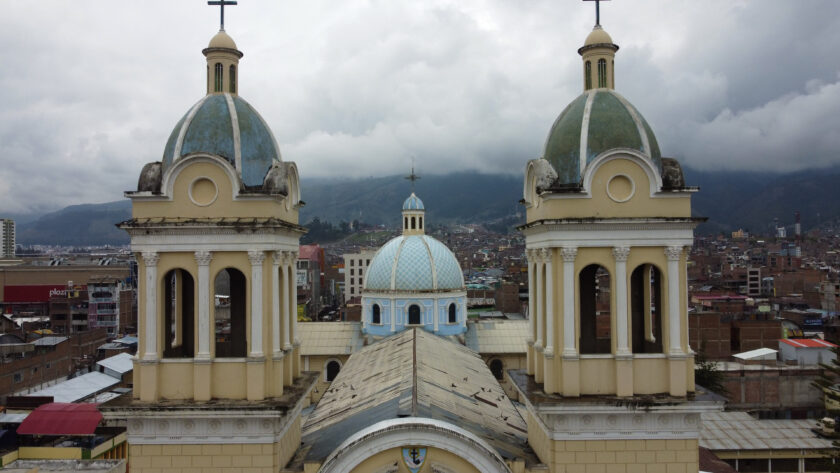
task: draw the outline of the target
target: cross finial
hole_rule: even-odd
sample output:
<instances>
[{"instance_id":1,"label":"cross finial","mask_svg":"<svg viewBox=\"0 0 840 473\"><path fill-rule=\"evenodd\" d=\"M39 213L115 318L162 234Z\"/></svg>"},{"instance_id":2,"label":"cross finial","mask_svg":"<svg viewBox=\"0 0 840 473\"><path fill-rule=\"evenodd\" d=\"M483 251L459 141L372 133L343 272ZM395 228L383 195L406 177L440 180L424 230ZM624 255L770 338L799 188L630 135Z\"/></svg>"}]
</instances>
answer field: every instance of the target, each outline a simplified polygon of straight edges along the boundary
<instances>
[{"instance_id":1,"label":"cross finial","mask_svg":"<svg viewBox=\"0 0 840 473\"><path fill-rule=\"evenodd\" d=\"M404 178L411 181L411 189L412 193L414 193L415 187L415 181L419 180L420 176L415 173L414 168L414 160L412 157L412 162L411 171L409 175Z\"/></svg>"},{"instance_id":2,"label":"cross finial","mask_svg":"<svg viewBox=\"0 0 840 473\"><path fill-rule=\"evenodd\" d=\"M596 22L595 27L600 26L600 1L610 1L608 0L582 0L585 1L594 1L596 5Z\"/></svg>"},{"instance_id":3,"label":"cross finial","mask_svg":"<svg viewBox=\"0 0 840 473\"><path fill-rule=\"evenodd\" d=\"M220 31L224 31L224 7L227 5L237 5L239 1L233 0L212 0L208 1L208 5L213 6L220 6Z\"/></svg>"}]
</instances>

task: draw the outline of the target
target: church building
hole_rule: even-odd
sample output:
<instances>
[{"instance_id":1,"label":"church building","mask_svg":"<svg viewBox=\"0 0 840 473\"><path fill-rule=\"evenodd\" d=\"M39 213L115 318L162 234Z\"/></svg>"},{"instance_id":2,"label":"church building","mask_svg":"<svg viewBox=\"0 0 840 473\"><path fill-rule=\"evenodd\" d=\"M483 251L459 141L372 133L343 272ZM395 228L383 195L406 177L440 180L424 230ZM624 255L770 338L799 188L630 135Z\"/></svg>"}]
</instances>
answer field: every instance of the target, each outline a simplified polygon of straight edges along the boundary
<instances>
[{"instance_id":1,"label":"church building","mask_svg":"<svg viewBox=\"0 0 840 473\"><path fill-rule=\"evenodd\" d=\"M136 190L125 193L132 201L132 218L119 225L131 235L131 247L139 262L140 347L135 361L133 397L101 406L108 419L126 419L132 472L220 471L376 473L697 472L701 413L720 410L719 401L695 392L693 355L688 342L686 259L698 219L691 217L691 193L676 160L661 156L653 130L634 106L614 90L616 45L598 22L581 47L583 94L573 100L551 126L542 157L526 164L523 201L527 209L524 232L529 274L529 323L518 366L495 366L469 345L465 281L458 260L444 244L426 234L425 204L412 192L402 205L402 234L382 246L365 269L361 328L346 331L353 349L321 357L337 356L313 408L307 409L321 374L303 367L296 304L295 266L302 228L299 223L300 187L296 164L282 160L274 135L257 111L239 95L241 52L223 26L203 51L206 61L206 93L175 125L160 159L143 167Z\"/></svg>"}]
</instances>

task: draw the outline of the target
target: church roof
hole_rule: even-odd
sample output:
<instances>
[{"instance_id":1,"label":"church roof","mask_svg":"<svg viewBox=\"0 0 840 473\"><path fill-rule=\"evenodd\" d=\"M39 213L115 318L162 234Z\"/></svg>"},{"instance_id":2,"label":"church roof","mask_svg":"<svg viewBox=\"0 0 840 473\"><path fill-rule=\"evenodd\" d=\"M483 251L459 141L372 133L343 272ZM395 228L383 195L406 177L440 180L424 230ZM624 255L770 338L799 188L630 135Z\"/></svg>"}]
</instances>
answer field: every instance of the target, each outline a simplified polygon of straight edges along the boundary
<instances>
[{"instance_id":1,"label":"church roof","mask_svg":"<svg viewBox=\"0 0 840 473\"><path fill-rule=\"evenodd\" d=\"M424 210L424 205L421 199L413 193L405 200L403 205L402 210Z\"/></svg>"},{"instance_id":2,"label":"church roof","mask_svg":"<svg viewBox=\"0 0 840 473\"><path fill-rule=\"evenodd\" d=\"M362 348L364 343L359 322L310 322L298 324L298 329L301 345L301 355L306 356L315 355L332 356L345 354L349 355Z\"/></svg>"},{"instance_id":3,"label":"church roof","mask_svg":"<svg viewBox=\"0 0 840 473\"><path fill-rule=\"evenodd\" d=\"M280 151L274 136L266 123L256 110L238 95L226 93L207 94L197 102L178 122L169 137L161 160L164 169L183 157L197 153L203 153L220 156L230 162L237 171L246 187L262 187L267 173L272 165L281 161Z\"/></svg>"},{"instance_id":4,"label":"church roof","mask_svg":"<svg viewBox=\"0 0 840 473\"><path fill-rule=\"evenodd\" d=\"M546 140L543 158L551 164L558 176L557 184L577 184L581 181L586 165L603 152L618 148L632 149L641 153L652 161L657 169L662 169L662 162L658 143L649 124L630 102L613 90L604 88L588 90L571 102L556 119Z\"/></svg>"},{"instance_id":5,"label":"church roof","mask_svg":"<svg viewBox=\"0 0 840 473\"><path fill-rule=\"evenodd\" d=\"M323 460L349 436L380 421L402 417L423 417L448 422L471 432L490 444L504 458L532 458L533 454L527 445L527 425L479 355L464 346L421 330L411 329L392 336L365 348L351 356L308 418L302 430L302 441L307 461Z\"/></svg>"},{"instance_id":6,"label":"church roof","mask_svg":"<svg viewBox=\"0 0 840 473\"><path fill-rule=\"evenodd\" d=\"M364 290L430 291L445 290L457 290L465 288L461 268L454 254L441 242L427 235L403 235L394 238L381 247L372 259L366 276Z\"/></svg>"},{"instance_id":7,"label":"church roof","mask_svg":"<svg viewBox=\"0 0 840 473\"><path fill-rule=\"evenodd\" d=\"M527 341L530 331L529 320L517 320L515 321L480 321L467 324L467 331L465 335L465 345L476 352L484 354L525 353L527 349Z\"/></svg>"}]
</instances>

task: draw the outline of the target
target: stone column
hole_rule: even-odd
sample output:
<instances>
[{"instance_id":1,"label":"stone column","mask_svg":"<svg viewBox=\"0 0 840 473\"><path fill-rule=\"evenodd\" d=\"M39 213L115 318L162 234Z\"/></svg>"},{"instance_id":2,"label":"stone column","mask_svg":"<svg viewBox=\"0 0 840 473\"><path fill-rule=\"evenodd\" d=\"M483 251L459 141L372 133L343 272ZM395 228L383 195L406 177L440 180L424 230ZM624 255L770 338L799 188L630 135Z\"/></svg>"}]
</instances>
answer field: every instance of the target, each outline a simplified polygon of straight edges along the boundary
<instances>
[{"instance_id":1,"label":"stone column","mask_svg":"<svg viewBox=\"0 0 840 473\"><path fill-rule=\"evenodd\" d=\"M139 396L142 401L156 401L158 396L158 353L158 328L157 323L158 301L157 297L158 293L157 266L160 257L158 253L153 251L142 252L145 268L144 282L145 286L145 330L142 334L145 338L142 358L139 362L141 383L138 382Z\"/></svg>"},{"instance_id":2,"label":"stone column","mask_svg":"<svg viewBox=\"0 0 840 473\"><path fill-rule=\"evenodd\" d=\"M668 288L669 352L671 355L683 355L680 337L681 327L680 286L680 270L679 266L682 253L682 246L670 246L665 249L665 253L667 258Z\"/></svg>"},{"instance_id":3,"label":"stone column","mask_svg":"<svg viewBox=\"0 0 840 473\"><path fill-rule=\"evenodd\" d=\"M158 297L157 265L161 256L156 252L149 251L142 253L145 267L145 310L146 314L145 321L145 350L143 356L143 360L157 360L158 356L158 329L157 325Z\"/></svg>"},{"instance_id":4,"label":"stone column","mask_svg":"<svg viewBox=\"0 0 840 473\"><path fill-rule=\"evenodd\" d=\"M440 307L440 301L436 298L435 298L432 305L433 309L432 308L433 322L433 331L438 334L439 329Z\"/></svg>"},{"instance_id":5,"label":"stone column","mask_svg":"<svg viewBox=\"0 0 840 473\"><path fill-rule=\"evenodd\" d=\"M260 358L264 356L263 349L263 324L264 320L263 307L263 263L265 259L265 252L252 250L248 252L248 257L251 264L251 308L250 312L251 328L251 349L248 357L256 358Z\"/></svg>"},{"instance_id":6,"label":"stone column","mask_svg":"<svg viewBox=\"0 0 840 473\"><path fill-rule=\"evenodd\" d=\"M683 246L668 246L665 250L668 268L668 296L669 344L668 355L670 382L670 395L680 397L686 395L688 387L688 374L689 368L686 364L691 361L683 350L681 341L682 319L680 271L680 262L683 251Z\"/></svg>"},{"instance_id":7,"label":"stone column","mask_svg":"<svg viewBox=\"0 0 840 473\"><path fill-rule=\"evenodd\" d=\"M563 356L576 358L578 354L576 347L575 298L575 290L576 286L575 282L574 265L578 249L574 247L565 247L561 249L561 253L563 260L563 333L564 337L563 346Z\"/></svg>"},{"instance_id":8,"label":"stone column","mask_svg":"<svg viewBox=\"0 0 840 473\"><path fill-rule=\"evenodd\" d=\"M544 310L544 289L543 264L541 256L541 250L536 250L534 255L536 259L536 276L535 280L536 316L535 320L536 328L536 339L534 343L535 359L535 382L542 383L544 379L543 330L545 317Z\"/></svg>"},{"instance_id":9,"label":"stone column","mask_svg":"<svg viewBox=\"0 0 840 473\"><path fill-rule=\"evenodd\" d=\"M615 296L616 304L616 356L630 356L631 352L629 348L628 335L628 302L627 279L627 269L626 264L630 251L629 247L614 247L612 251L615 262L615 284L616 292Z\"/></svg>"},{"instance_id":10,"label":"stone column","mask_svg":"<svg viewBox=\"0 0 840 473\"><path fill-rule=\"evenodd\" d=\"M293 311L293 299L296 299L296 293L291 290L292 286L293 274L290 262L291 258L289 251L283 251L282 272L283 272L282 283L283 287L282 310L283 320L282 324L283 328L283 348L284 352L283 369L284 386L292 386L294 375L293 368L293 346L291 342L291 335L292 325L291 318L297 314Z\"/></svg>"},{"instance_id":11,"label":"stone column","mask_svg":"<svg viewBox=\"0 0 840 473\"><path fill-rule=\"evenodd\" d=\"M210 359L210 334L211 328L210 317L211 282L210 280L209 265L212 259L212 253L205 250L200 250L193 253L198 267L198 348L196 354L196 359Z\"/></svg>"},{"instance_id":12,"label":"stone column","mask_svg":"<svg viewBox=\"0 0 840 473\"><path fill-rule=\"evenodd\" d=\"M283 258L282 253L275 250L272 254L272 274L271 283L272 305L272 357L276 359L282 358L281 332L281 314L280 289L281 280L280 277L280 265Z\"/></svg>"},{"instance_id":13,"label":"stone column","mask_svg":"<svg viewBox=\"0 0 840 473\"><path fill-rule=\"evenodd\" d=\"M211 332L215 327L211 322L210 303L215 291L211 292L210 270L209 266L212 259L212 252L200 249L193 254L198 267L197 283L198 287L198 348L194 359L193 370L193 398L198 401L209 401L212 397L212 373L210 349Z\"/></svg>"},{"instance_id":14,"label":"stone column","mask_svg":"<svg viewBox=\"0 0 840 473\"><path fill-rule=\"evenodd\" d=\"M298 322L297 311L297 290L295 273L297 265L298 251L293 251L290 258L293 277L291 279L292 297L294 310L292 318L292 331L291 335L293 347L293 374L296 379L301 376L300 352L300 344L299 335L297 329Z\"/></svg>"},{"instance_id":15,"label":"stone column","mask_svg":"<svg viewBox=\"0 0 840 473\"><path fill-rule=\"evenodd\" d=\"M396 329L396 301L393 297L390 300L390 318L391 334L395 333Z\"/></svg>"},{"instance_id":16,"label":"stone column","mask_svg":"<svg viewBox=\"0 0 840 473\"><path fill-rule=\"evenodd\" d=\"M529 334L526 340L527 344L526 355L527 364L526 371L528 375L534 375L534 370L535 360L534 345L536 336L535 311L535 276L536 266L534 261L533 250L526 250L526 255L528 262L528 286L529 290L528 301Z\"/></svg>"},{"instance_id":17,"label":"stone column","mask_svg":"<svg viewBox=\"0 0 840 473\"><path fill-rule=\"evenodd\" d=\"M545 308L544 312L545 322L545 345L543 353L544 357L544 391L547 393L555 393L558 391L554 355L554 338L555 334L553 309L554 307L554 289L553 266L552 262L553 256L552 249L542 249L542 259L545 269L544 283L545 291Z\"/></svg>"}]
</instances>

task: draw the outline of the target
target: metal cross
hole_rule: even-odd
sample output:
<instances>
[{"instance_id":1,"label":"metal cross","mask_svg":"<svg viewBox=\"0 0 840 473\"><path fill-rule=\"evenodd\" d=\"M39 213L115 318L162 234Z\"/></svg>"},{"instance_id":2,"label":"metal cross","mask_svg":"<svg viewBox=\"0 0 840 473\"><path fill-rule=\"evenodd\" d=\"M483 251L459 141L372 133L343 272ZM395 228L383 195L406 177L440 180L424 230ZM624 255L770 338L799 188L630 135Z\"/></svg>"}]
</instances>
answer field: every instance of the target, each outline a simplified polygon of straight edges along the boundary
<instances>
[{"instance_id":1,"label":"metal cross","mask_svg":"<svg viewBox=\"0 0 840 473\"><path fill-rule=\"evenodd\" d=\"M415 181L420 179L419 175L415 174L414 167L413 159L412 157L412 162L411 173L407 176L404 178L411 181L411 188L413 194L415 190Z\"/></svg>"},{"instance_id":2,"label":"metal cross","mask_svg":"<svg viewBox=\"0 0 840 473\"><path fill-rule=\"evenodd\" d=\"M208 5L213 6L220 6L221 18L220 31L224 31L224 9L225 5L237 5L239 1L231 0L212 0L208 1Z\"/></svg>"},{"instance_id":3,"label":"metal cross","mask_svg":"<svg viewBox=\"0 0 840 473\"><path fill-rule=\"evenodd\" d=\"M585 1L595 1L596 7L596 22L595 26L600 26L600 1L610 1L608 0L582 0Z\"/></svg>"}]
</instances>

